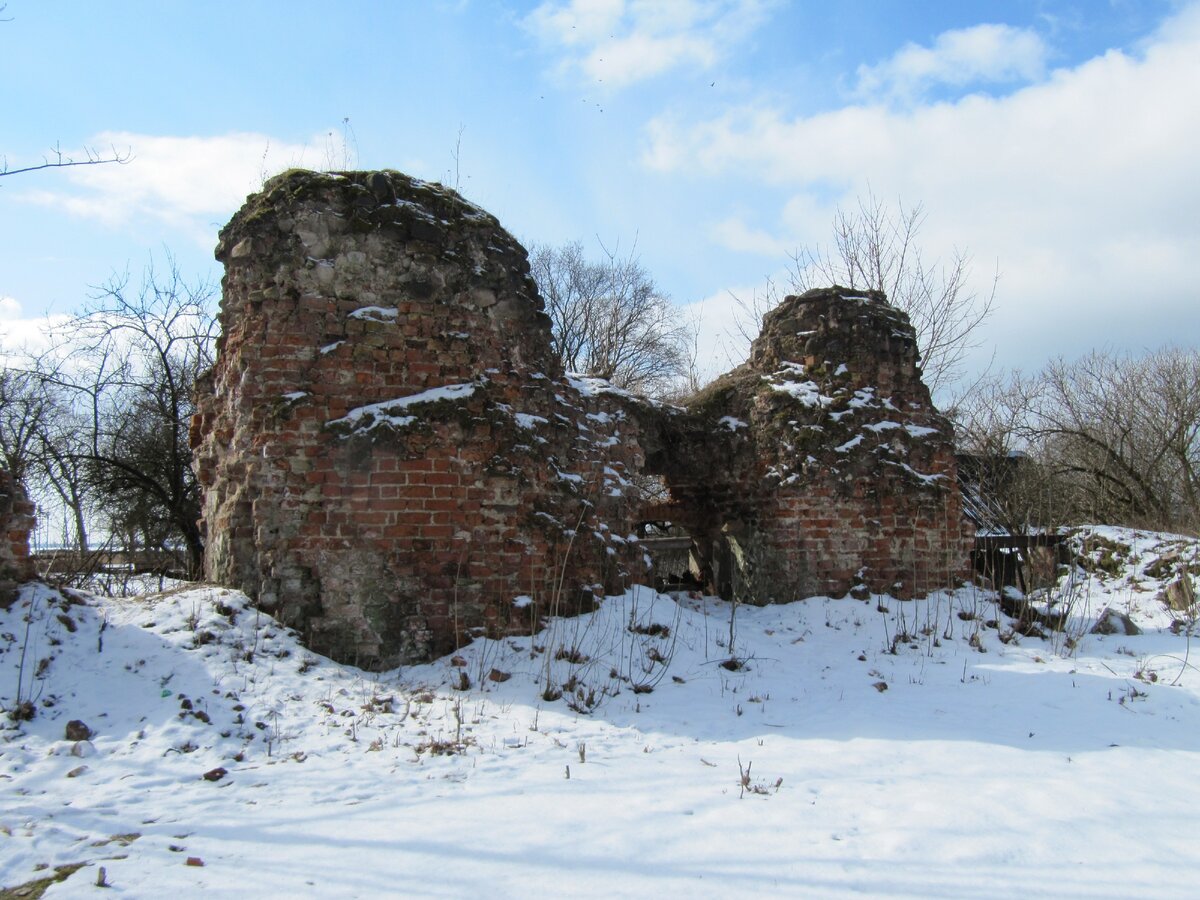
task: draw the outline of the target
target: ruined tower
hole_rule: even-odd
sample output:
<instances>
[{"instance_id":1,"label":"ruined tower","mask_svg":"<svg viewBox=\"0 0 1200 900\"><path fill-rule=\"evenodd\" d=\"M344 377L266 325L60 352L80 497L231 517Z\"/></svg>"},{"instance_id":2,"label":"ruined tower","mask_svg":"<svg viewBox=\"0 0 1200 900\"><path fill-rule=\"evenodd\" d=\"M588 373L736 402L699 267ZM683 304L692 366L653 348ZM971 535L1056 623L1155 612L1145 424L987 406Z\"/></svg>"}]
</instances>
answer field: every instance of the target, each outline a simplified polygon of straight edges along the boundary
<instances>
[{"instance_id":1,"label":"ruined tower","mask_svg":"<svg viewBox=\"0 0 1200 900\"><path fill-rule=\"evenodd\" d=\"M552 357L549 327L522 247L489 215L445 188L392 172L324 174L295 171L275 177L239 211L221 233L216 255L225 265L217 363L200 390L193 434L207 536L206 577L238 588L303 633L313 649L365 664L392 665L446 652L473 634L528 627L529 617L577 610L593 596L645 578L645 556L629 540L633 511L627 474L641 464L634 426L600 389L563 377Z\"/></svg>"},{"instance_id":2,"label":"ruined tower","mask_svg":"<svg viewBox=\"0 0 1200 900\"><path fill-rule=\"evenodd\" d=\"M813 595L841 596L853 590L886 592L905 598L953 583L965 575L972 533L962 514L950 425L936 410L920 377L915 333L905 314L889 305L881 294L834 287L789 297L767 315L747 363L713 383L688 404L687 413L674 421L675 440L649 464L663 473L670 488L675 514L693 533L700 568L723 595L754 603L785 601Z\"/></svg>"}]
</instances>

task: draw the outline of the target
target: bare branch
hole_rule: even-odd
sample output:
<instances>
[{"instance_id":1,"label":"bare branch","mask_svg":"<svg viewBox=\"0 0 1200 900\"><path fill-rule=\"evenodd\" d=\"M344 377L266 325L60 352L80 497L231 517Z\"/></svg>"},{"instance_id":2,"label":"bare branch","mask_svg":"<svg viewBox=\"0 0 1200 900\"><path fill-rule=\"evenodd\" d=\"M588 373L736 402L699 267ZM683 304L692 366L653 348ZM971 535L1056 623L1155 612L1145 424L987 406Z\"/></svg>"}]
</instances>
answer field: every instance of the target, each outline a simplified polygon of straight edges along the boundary
<instances>
[{"instance_id":1,"label":"bare branch","mask_svg":"<svg viewBox=\"0 0 1200 900\"><path fill-rule=\"evenodd\" d=\"M48 437L49 449L43 456L41 477L76 513L81 547L86 545L83 500L92 505L105 529L122 537L127 547L141 546L187 553L189 572L198 576L204 541L199 528L199 489L191 463L188 429L193 410L192 389L196 379L211 365L217 327L208 304L214 291L208 283L186 284L169 254L165 272L150 264L136 286L125 272L98 288L85 312L55 331L55 344L45 357L58 363L38 376L43 388L61 399L62 425Z\"/></svg>"},{"instance_id":2,"label":"bare branch","mask_svg":"<svg viewBox=\"0 0 1200 900\"><path fill-rule=\"evenodd\" d=\"M88 147L83 148L84 158L78 159L65 155L57 143L50 151L50 155L45 157L42 163L14 169L8 168L6 159L0 167L0 177L38 171L46 169L101 165L114 163L120 165L128 164L133 158L131 150L127 148L123 153L112 147L107 155Z\"/></svg>"}]
</instances>

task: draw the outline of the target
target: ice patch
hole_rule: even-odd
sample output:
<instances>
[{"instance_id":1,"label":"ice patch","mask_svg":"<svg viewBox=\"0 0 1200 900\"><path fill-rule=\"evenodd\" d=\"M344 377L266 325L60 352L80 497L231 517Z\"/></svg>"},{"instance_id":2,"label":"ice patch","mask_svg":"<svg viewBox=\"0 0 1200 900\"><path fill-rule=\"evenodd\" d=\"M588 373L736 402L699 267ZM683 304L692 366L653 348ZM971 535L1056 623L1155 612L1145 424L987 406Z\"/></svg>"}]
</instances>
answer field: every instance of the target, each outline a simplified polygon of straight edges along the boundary
<instances>
[{"instance_id":1,"label":"ice patch","mask_svg":"<svg viewBox=\"0 0 1200 900\"><path fill-rule=\"evenodd\" d=\"M803 405L812 408L826 408L832 404L832 398L822 395L817 384L811 381L798 382L792 381L772 381L770 377L766 376L769 385L773 390L787 394Z\"/></svg>"},{"instance_id":2,"label":"ice patch","mask_svg":"<svg viewBox=\"0 0 1200 900\"><path fill-rule=\"evenodd\" d=\"M633 395L626 391L615 386L605 379L586 376L576 373L568 373L565 377L565 381L583 397L594 398L603 394L613 394L619 396L631 398Z\"/></svg>"},{"instance_id":3,"label":"ice patch","mask_svg":"<svg viewBox=\"0 0 1200 900\"><path fill-rule=\"evenodd\" d=\"M869 387L857 390L848 405L853 409L868 408L876 404L876 399L874 395L874 388Z\"/></svg>"},{"instance_id":4,"label":"ice patch","mask_svg":"<svg viewBox=\"0 0 1200 900\"><path fill-rule=\"evenodd\" d=\"M880 460L885 464L895 466L904 470L918 480L927 485L931 485L943 480L947 477L941 474L927 474L918 472L910 466L904 463L886 460Z\"/></svg>"}]
</instances>

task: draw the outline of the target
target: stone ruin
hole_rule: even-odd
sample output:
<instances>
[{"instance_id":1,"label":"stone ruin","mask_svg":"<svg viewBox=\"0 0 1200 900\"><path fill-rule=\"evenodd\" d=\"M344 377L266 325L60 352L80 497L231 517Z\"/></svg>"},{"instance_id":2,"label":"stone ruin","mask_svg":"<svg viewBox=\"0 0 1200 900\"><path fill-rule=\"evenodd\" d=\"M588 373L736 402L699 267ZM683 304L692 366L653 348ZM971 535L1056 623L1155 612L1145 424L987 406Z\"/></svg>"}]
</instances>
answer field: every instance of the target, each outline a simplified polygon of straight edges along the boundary
<instances>
[{"instance_id":1,"label":"stone ruin","mask_svg":"<svg viewBox=\"0 0 1200 900\"><path fill-rule=\"evenodd\" d=\"M834 287L789 297L767 315L746 363L712 383L663 424L670 437L647 464L664 475L672 500L666 511L671 520L685 525L691 537L695 564L722 597L752 603L784 602L807 596L885 593L905 599L958 581L965 573L974 531L962 514L951 426L934 407L919 372L915 333L905 314L888 304L882 294Z\"/></svg>"},{"instance_id":2,"label":"stone ruin","mask_svg":"<svg viewBox=\"0 0 1200 900\"><path fill-rule=\"evenodd\" d=\"M481 633L528 632L543 616L588 610L596 598L654 578L654 561L636 534L641 523L667 517L691 535L694 574L724 596L753 604L867 591L917 595L965 576L970 530L961 514L950 430L920 381L913 328L882 296L836 288L789 298L768 316L748 362L678 409L633 397L603 382L566 375L551 352L550 328L523 248L489 215L446 188L389 171L320 174L295 170L273 178L222 229L216 255L225 265L217 364L199 386L191 439L204 496L207 578L242 590L303 635L311 648L361 665L386 666L432 658ZM648 508L642 486L653 476L669 488L670 502Z\"/></svg>"},{"instance_id":3,"label":"stone ruin","mask_svg":"<svg viewBox=\"0 0 1200 900\"><path fill-rule=\"evenodd\" d=\"M444 188L390 172L336 175L295 172L274 178L222 230L216 256L225 264L217 365L200 389L192 437L204 496L207 578L240 588L302 633L310 646L341 658L384 666L452 650L479 629L526 628L542 614L577 611L586 600L647 578L646 556L629 538L636 513L629 476L643 464L635 426L605 386L564 378L550 351L549 328L522 247L491 216Z\"/></svg>"},{"instance_id":4,"label":"stone ruin","mask_svg":"<svg viewBox=\"0 0 1200 900\"><path fill-rule=\"evenodd\" d=\"M15 598L18 586L37 576L30 555L29 537L34 525L34 506L27 498L21 487L8 470L0 469L0 608L7 608Z\"/></svg>"}]
</instances>

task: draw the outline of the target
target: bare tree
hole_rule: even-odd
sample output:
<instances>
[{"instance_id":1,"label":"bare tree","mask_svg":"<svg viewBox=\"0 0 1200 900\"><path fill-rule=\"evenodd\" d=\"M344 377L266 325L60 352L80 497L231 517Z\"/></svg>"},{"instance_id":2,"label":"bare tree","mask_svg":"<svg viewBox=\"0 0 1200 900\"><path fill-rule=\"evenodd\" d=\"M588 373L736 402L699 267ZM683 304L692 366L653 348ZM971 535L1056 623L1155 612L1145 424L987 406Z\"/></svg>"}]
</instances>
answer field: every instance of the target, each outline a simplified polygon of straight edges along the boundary
<instances>
[{"instance_id":1,"label":"bare tree","mask_svg":"<svg viewBox=\"0 0 1200 900\"><path fill-rule=\"evenodd\" d=\"M8 470L16 481L28 488L28 479L37 459L39 447L39 436L51 415L51 403L44 383L32 372L17 368L0 368L0 467Z\"/></svg>"},{"instance_id":2,"label":"bare tree","mask_svg":"<svg viewBox=\"0 0 1200 900\"><path fill-rule=\"evenodd\" d=\"M993 281L990 293L980 296L967 288L971 257L957 250L948 262L925 260L918 239L927 215L922 206L906 207L901 202L892 210L871 193L865 198L860 198L855 211L838 210L833 221L833 246L824 250L818 245L800 248L792 256L788 289L795 293L832 285L884 292L890 303L906 312L916 331L924 382L935 393L952 385L960 378L967 353L979 346L979 329L992 313L997 277ZM781 300L776 286L770 282L764 292L747 302L738 300L742 312L737 329L750 340L759 332L761 317Z\"/></svg>"},{"instance_id":3,"label":"bare tree","mask_svg":"<svg viewBox=\"0 0 1200 900\"><path fill-rule=\"evenodd\" d=\"M859 201L856 213L839 209L834 221L833 251L823 252L818 248L802 248L793 255L792 288L799 291L835 283L849 287L883 291L893 305L907 312L915 329L922 358L922 376L932 392L957 380L967 353L978 345L978 330L991 314L995 295L995 279L990 293L982 297L967 290L970 256L957 250L947 263L924 260L918 240L926 215L921 205L909 208L899 202L893 212L872 194Z\"/></svg>"},{"instance_id":4,"label":"bare tree","mask_svg":"<svg viewBox=\"0 0 1200 900\"><path fill-rule=\"evenodd\" d=\"M43 512L50 506L58 507L70 517L70 527L64 529L65 544L83 552L88 550L88 509L90 496L85 459L84 423L72 405L72 395L61 386L58 373L51 368L53 361L46 356L24 353L10 356L6 368L0 372L0 466L10 470Z\"/></svg>"},{"instance_id":5,"label":"bare tree","mask_svg":"<svg viewBox=\"0 0 1200 900\"><path fill-rule=\"evenodd\" d=\"M83 447L58 447L63 466L82 463L88 488L98 499L109 531L125 539L127 546L184 552L187 572L197 577L202 565L203 539L198 522L200 515L199 487L192 471L188 427L193 409L192 390L197 376L211 365L217 325L208 306L214 291L208 283L185 285L173 261L164 277L148 266L140 285L132 287L128 275L116 277L101 289L85 312L57 331L57 350L62 362L51 380L69 396L84 439Z\"/></svg>"},{"instance_id":6,"label":"bare tree","mask_svg":"<svg viewBox=\"0 0 1200 900\"><path fill-rule=\"evenodd\" d=\"M1013 534L1026 534L1035 529L1055 526L1070 520L1075 506L1071 488L1060 479L1038 451L1041 446L1030 430L1030 398L1036 393L1038 381L1017 372L980 378L947 414L955 424L959 461L959 475L964 494L964 503L984 529L997 529Z\"/></svg>"},{"instance_id":7,"label":"bare tree","mask_svg":"<svg viewBox=\"0 0 1200 900\"><path fill-rule=\"evenodd\" d=\"M580 244L576 242L557 247L535 246L531 255L531 269L552 321L554 351L566 370L606 379L624 389L653 396L665 393L688 375L692 336L673 305L634 256L623 258L606 251L603 261L588 261Z\"/></svg>"},{"instance_id":8,"label":"bare tree","mask_svg":"<svg viewBox=\"0 0 1200 900\"><path fill-rule=\"evenodd\" d=\"M1058 359L1046 367L1030 400L1028 435L1040 444L1039 453L1078 490L1083 513L1102 522L1193 531L1200 529L1200 352L1169 347L1141 357L1095 352L1071 364Z\"/></svg>"},{"instance_id":9,"label":"bare tree","mask_svg":"<svg viewBox=\"0 0 1200 900\"><path fill-rule=\"evenodd\" d=\"M1032 378L1015 373L976 395L970 409L958 409L961 444L981 458L997 461L1024 453L1020 476L1006 484L1000 498L1015 520L1042 525L1071 520L1194 532L1200 529L1200 353L1194 349L1166 348L1139 356L1094 352L1074 362L1055 360Z\"/></svg>"},{"instance_id":10,"label":"bare tree","mask_svg":"<svg viewBox=\"0 0 1200 900\"><path fill-rule=\"evenodd\" d=\"M50 421L49 426L42 439L38 467L43 489L54 497L69 520L69 528L64 521L63 538L65 544L84 554L89 553L89 524L93 515L93 494L89 477L86 433L74 411L64 411Z\"/></svg>"}]
</instances>

